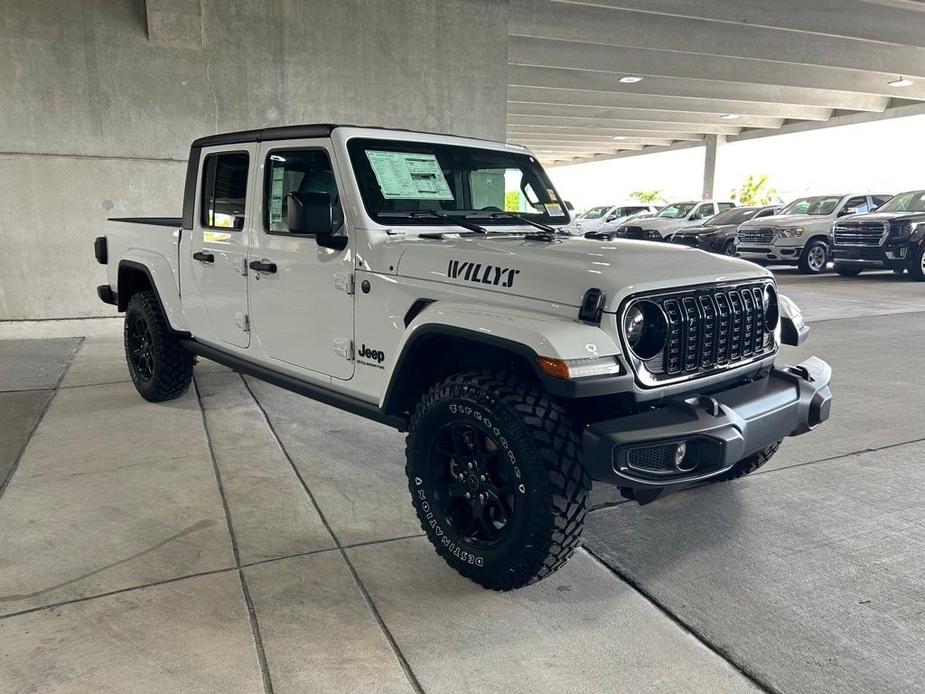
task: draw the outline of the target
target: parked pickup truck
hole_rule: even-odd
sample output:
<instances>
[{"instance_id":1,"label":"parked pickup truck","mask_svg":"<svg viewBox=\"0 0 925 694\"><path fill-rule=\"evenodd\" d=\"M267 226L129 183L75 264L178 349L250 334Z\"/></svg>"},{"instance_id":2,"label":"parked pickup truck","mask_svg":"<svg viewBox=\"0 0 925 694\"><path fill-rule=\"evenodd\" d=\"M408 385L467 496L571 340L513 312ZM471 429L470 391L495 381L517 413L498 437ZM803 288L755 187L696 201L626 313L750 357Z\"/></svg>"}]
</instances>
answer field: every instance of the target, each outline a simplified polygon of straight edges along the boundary
<instances>
[{"instance_id":1,"label":"parked pickup truck","mask_svg":"<svg viewBox=\"0 0 925 694\"><path fill-rule=\"evenodd\" d=\"M125 313L124 341L129 373L140 395L153 402L176 398L190 386L195 354L406 433L407 478L413 506L436 551L460 573L491 589L507 590L533 582L560 568L579 543L592 479L617 485L627 497L647 503L666 490L747 475L770 459L784 437L803 434L828 419L830 366L814 357L794 366L774 365L781 343L798 344L808 331L796 306L778 293L772 275L754 264L667 245L631 241L601 242L560 232L570 219L564 203L533 154L519 146L458 137L349 126L305 125L223 134L195 140L190 152L182 216L176 219L113 219L94 247L108 273L98 296Z\"/></svg>"},{"instance_id":2,"label":"parked pickup truck","mask_svg":"<svg viewBox=\"0 0 925 694\"><path fill-rule=\"evenodd\" d=\"M797 199L785 206L777 215L744 223L738 227L736 255L763 265L772 264L796 265L802 274L819 274L825 271L831 256L831 227L838 218L854 214L865 213L888 200L890 195L844 194L814 196Z\"/></svg>"},{"instance_id":3,"label":"parked pickup truck","mask_svg":"<svg viewBox=\"0 0 925 694\"><path fill-rule=\"evenodd\" d=\"M640 239L656 241L663 241L679 230L703 224L707 220L719 213L735 207L735 203L729 201L723 202L705 200L703 201L687 201L672 203L662 208L656 215L639 219L631 219L615 229L601 230L601 238L605 234L618 238Z\"/></svg>"},{"instance_id":4,"label":"parked pickup truck","mask_svg":"<svg viewBox=\"0 0 925 694\"><path fill-rule=\"evenodd\" d=\"M925 281L925 190L903 192L891 198L873 213L844 217L833 226L833 252L836 272L847 277L857 276L866 268L888 268L901 275L907 270L910 277L917 281Z\"/></svg>"}]
</instances>

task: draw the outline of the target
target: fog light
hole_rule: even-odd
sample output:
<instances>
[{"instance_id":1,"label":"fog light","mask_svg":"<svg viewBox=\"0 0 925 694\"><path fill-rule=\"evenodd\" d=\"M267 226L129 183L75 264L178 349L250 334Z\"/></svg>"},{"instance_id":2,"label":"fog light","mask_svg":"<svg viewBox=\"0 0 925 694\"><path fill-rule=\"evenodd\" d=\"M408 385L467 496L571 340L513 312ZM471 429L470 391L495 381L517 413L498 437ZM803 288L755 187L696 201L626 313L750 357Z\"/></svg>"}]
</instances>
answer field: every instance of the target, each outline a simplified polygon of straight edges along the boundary
<instances>
[{"instance_id":1,"label":"fog light","mask_svg":"<svg viewBox=\"0 0 925 694\"><path fill-rule=\"evenodd\" d=\"M676 469L682 472L690 472L696 465L696 460L692 464L684 462L687 455L687 447L686 442L681 442L676 444L674 452L674 464Z\"/></svg>"}]
</instances>

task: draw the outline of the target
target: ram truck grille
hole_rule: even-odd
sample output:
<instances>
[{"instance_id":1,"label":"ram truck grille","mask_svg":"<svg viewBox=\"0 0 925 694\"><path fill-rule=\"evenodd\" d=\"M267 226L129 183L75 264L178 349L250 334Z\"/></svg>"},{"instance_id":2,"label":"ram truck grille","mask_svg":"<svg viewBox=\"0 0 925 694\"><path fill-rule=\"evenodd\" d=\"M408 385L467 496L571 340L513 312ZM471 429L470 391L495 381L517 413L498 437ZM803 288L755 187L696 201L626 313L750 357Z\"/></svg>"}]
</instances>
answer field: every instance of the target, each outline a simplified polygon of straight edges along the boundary
<instances>
[{"instance_id":1,"label":"ram truck grille","mask_svg":"<svg viewBox=\"0 0 925 694\"><path fill-rule=\"evenodd\" d=\"M761 228L742 228L737 231L737 238L739 243L748 244L769 244L773 241L775 234L775 228L763 227Z\"/></svg>"},{"instance_id":2,"label":"ram truck grille","mask_svg":"<svg viewBox=\"0 0 925 694\"><path fill-rule=\"evenodd\" d=\"M836 245L843 246L880 246L887 236L888 226L885 222L866 222L854 223L849 222L834 225L834 240Z\"/></svg>"},{"instance_id":3,"label":"ram truck grille","mask_svg":"<svg viewBox=\"0 0 925 694\"><path fill-rule=\"evenodd\" d=\"M732 286L707 287L676 293L639 297L654 302L661 307L667 321L667 344L660 354L637 365L637 373L642 372L655 385L707 375L716 371L742 365L773 354L777 348L773 329L766 324L764 294L768 282L754 282Z\"/></svg>"}]
</instances>

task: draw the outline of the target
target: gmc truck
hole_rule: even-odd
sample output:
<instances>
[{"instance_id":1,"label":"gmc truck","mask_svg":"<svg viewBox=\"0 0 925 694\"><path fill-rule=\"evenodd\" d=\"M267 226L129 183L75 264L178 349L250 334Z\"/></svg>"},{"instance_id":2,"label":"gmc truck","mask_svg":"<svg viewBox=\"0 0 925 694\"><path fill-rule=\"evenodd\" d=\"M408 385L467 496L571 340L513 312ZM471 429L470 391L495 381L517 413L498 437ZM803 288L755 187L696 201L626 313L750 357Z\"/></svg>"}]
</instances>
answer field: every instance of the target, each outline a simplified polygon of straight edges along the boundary
<instances>
[{"instance_id":1,"label":"gmc truck","mask_svg":"<svg viewBox=\"0 0 925 694\"><path fill-rule=\"evenodd\" d=\"M917 190L898 194L885 203L873 213L845 217L833 226L833 251L836 273L846 277L858 276L864 269L891 269L900 276L907 271L912 279L925 282L925 191Z\"/></svg>"},{"instance_id":2,"label":"gmc truck","mask_svg":"<svg viewBox=\"0 0 925 694\"><path fill-rule=\"evenodd\" d=\"M535 157L524 147L469 138L352 126L306 125L219 134L192 142L181 217L113 219L95 243L95 255L108 271L98 297L125 313L124 342L128 369L140 396L154 402L176 398L189 388L196 355L406 433L406 473L413 508L436 551L457 571L489 589L509 590L537 581L561 567L579 544L592 480L618 485L625 496L646 504L663 492L746 475L767 462L785 437L804 434L829 418L831 368L815 356L794 366L775 364L781 344L799 344L808 332L798 308L778 292L772 275L753 264L692 249L634 241L604 242L567 235L568 210Z\"/></svg>"}]
</instances>

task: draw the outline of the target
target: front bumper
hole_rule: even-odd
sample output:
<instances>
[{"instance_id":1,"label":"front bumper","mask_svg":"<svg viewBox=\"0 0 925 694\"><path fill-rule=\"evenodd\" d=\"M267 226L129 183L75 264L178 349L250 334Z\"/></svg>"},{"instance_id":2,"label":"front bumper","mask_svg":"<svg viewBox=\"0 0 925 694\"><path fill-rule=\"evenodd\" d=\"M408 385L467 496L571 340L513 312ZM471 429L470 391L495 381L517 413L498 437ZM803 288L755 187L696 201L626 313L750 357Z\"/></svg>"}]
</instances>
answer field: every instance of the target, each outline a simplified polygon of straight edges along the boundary
<instances>
[{"instance_id":1,"label":"front bumper","mask_svg":"<svg viewBox=\"0 0 925 694\"><path fill-rule=\"evenodd\" d=\"M746 245L739 241L736 250L736 255L741 258L754 261L774 262L781 264L797 264L802 250L802 246L794 247L771 245Z\"/></svg>"},{"instance_id":2,"label":"front bumper","mask_svg":"<svg viewBox=\"0 0 925 694\"><path fill-rule=\"evenodd\" d=\"M797 365L772 369L770 375L757 381L708 395L691 395L647 412L593 424L585 430L583 437L584 462L592 479L638 490L678 488L722 474L742 459L785 437L803 434L828 419L831 399L829 384L832 370L826 362L813 357ZM682 442L687 452L683 460L676 462L675 454Z\"/></svg>"}]
</instances>

